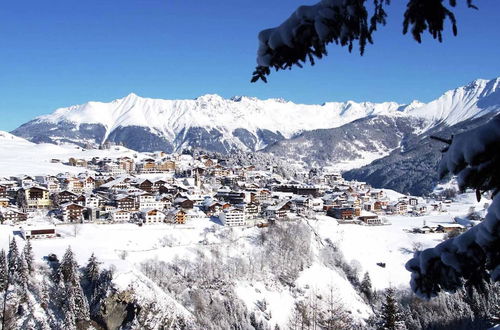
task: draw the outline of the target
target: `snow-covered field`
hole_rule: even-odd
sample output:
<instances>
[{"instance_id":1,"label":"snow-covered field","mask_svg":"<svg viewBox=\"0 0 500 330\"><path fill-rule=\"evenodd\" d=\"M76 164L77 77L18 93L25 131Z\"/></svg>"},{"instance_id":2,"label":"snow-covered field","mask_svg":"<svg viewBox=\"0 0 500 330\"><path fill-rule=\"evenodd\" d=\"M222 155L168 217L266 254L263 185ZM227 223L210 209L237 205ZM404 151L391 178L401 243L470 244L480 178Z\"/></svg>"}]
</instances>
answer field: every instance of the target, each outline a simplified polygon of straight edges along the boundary
<instances>
[{"instance_id":1,"label":"snow-covered field","mask_svg":"<svg viewBox=\"0 0 500 330\"><path fill-rule=\"evenodd\" d=\"M130 157L139 153L126 148L117 146L107 150L96 150L98 149L86 150L74 145L35 144L6 132L0 131L0 172L2 176L35 175L53 175L67 172L77 174L87 170L80 167L69 166L59 163L51 163L51 159L58 159L65 162L71 157L89 160L95 157L106 158L104 157L115 158L127 156Z\"/></svg>"}]
</instances>

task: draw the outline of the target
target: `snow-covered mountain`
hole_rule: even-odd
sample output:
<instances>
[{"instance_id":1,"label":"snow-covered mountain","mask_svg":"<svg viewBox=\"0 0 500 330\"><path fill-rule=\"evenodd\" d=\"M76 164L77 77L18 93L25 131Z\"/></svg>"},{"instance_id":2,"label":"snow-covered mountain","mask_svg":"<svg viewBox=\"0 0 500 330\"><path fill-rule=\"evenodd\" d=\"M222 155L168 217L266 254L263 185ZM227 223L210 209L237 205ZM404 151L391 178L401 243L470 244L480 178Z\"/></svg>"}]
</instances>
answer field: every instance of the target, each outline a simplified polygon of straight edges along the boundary
<instances>
[{"instance_id":1,"label":"snow-covered mountain","mask_svg":"<svg viewBox=\"0 0 500 330\"><path fill-rule=\"evenodd\" d=\"M160 149L170 151L191 146L224 152L236 149L243 150L258 150L281 139L287 138L306 130L337 127L367 115L390 114L397 115L402 110L399 104L393 102L379 103L334 102L321 105L302 105L277 99L261 100L255 98L239 97L224 99L217 95L205 95L193 100L167 100L143 98L131 93L124 98L107 103L91 102L81 105L58 109L52 114L39 117L19 127L13 133L36 142L64 141L78 143L92 142L100 144L106 141L116 142L140 151L149 151Z\"/></svg>"},{"instance_id":2,"label":"snow-covered mountain","mask_svg":"<svg viewBox=\"0 0 500 330\"><path fill-rule=\"evenodd\" d=\"M34 142L69 142L82 145L87 143L100 144L108 141L122 144L128 148L140 151L164 150L168 152L175 151L188 147L196 147L211 151L226 152L237 150L251 151L260 150L279 141L296 137L302 133L315 130L336 128L362 118L377 116L400 118L415 118L426 121L426 125L415 127L419 132L439 124L451 124L500 109L499 78L490 81L477 80L466 86L447 92L438 99L427 104L416 101L404 106L391 101L382 103L331 102L320 105L297 104L279 99L262 100L248 97L236 97L225 99L217 95L205 95L193 100L168 100L144 98L133 94L108 103L94 102L58 109L51 114L38 117L14 130L13 134L24 137ZM362 130L370 130L368 126L363 126ZM383 153L391 151L383 149Z\"/></svg>"},{"instance_id":3,"label":"snow-covered mountain","mask_svg":"<svg viewBox=\"0 0 500 330\"><path fill-rule=\"evenodd\" d=\"M451 126L468 119L481 117L492 112L496 112L500 110L500 78L490 80L478 79L464 86L448 91L437 99L427 104L426 103L407 112L413 116L425 118L429 120L434 124L441 123Z\"/></svg>"}]
</instances>

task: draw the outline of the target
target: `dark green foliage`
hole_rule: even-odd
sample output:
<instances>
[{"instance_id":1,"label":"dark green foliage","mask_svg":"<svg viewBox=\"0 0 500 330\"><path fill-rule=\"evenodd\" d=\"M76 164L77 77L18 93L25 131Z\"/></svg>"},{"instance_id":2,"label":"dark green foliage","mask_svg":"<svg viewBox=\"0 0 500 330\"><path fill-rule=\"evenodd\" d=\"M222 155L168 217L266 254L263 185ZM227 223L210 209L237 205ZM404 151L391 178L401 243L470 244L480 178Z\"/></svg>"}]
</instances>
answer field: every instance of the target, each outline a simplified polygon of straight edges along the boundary
<instances>
[{"instance_id":1,"label":"dark green foliage","mask_svg":"<svg viewBox=\"0 0 500 330\"><path fill-rule=\"evenodd\" d=\"M23 250L23 254L26 261L27 266L29 274L31 274L34 270L34 258L32 246L30 240L27 240Z\"/></svg>"},{"instance_id":2,"label":"dark green foliage","mask_svg":"<svg viewBox=\"0 0 500 330\"><path fill-rule=\"evenodd\" d=\"M367 300L371 305L372 302L374 297L373 296L374 294L370 277L368 272L367 271L364 275L362 282L361 280L359 291L365 296Z\"/></svg>"},{"instance_id":3,"label":"dark green foliage","mask_svg":"<svg viewBox=\"0 0 500 330\"><path fill-rule=\"evenodd\" d=\"M5 253L6 252L2 249L0 252L0 292L2 292L7 289L8 281L8 274L7 263Z\"/></svg>"},{"instance_id":4,"label":"dark green foliage","mask_svg":"<svg viewBox=\"0 0 500 330\"><path fill-rule=\"evenodd\" d=\"M19 254L16 241L15 242L15 238L12 238L12 239L9 246L9 250L7 258L8 265L8 269L11 280L11 282L14 276L15 276L18 265Z\"/></svg>"},{"instance_id":5,"label":"dark green foliage","mask_svg":"<svg viewBox=\"0 0 500 330\"><path fill-rule=\"evenodd\" d=\"M395 290L391 288L386 290L385 301L382 305L381 316L381 321L379 329L387 330L391 330L404 329L403 320L403 315L399 308L398 303L395 296Z\"/></svg>"}]
</instances>

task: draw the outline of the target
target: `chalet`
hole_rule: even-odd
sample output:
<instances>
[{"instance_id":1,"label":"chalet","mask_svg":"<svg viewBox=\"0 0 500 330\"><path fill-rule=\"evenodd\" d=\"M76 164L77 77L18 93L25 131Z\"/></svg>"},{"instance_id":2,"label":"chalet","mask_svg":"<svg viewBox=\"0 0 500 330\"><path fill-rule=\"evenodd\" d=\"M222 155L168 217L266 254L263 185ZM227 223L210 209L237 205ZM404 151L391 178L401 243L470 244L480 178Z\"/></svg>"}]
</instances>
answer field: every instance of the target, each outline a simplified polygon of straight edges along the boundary
<instances>
[{"instance_id":1,"label":"chalet","mask_svg":"<svg viewBox=\"0 0 500 330\"><path fill-rule=\"evenodd\" d=\"M83 218L83 213L84 207L80 205L73 203L66 203L68 204L61 205L62 219L65 222L82 222Z\"/></svg>"},{"instance_id":2,"label":"chalet","mask_svg":"<svg viewBox=\"0 0 500 330\"><path fill-rule=\"evenodd\" d=\"M54 226L50 225L39 226L35 226L27 225L29 226L25 226L21 227L21 233L22 237L26 240L31 239L52 238L57 236L56 230Z\"/></svg>"},{"instance_id":3,"label":"chalet","mask_svg":"<svg viewBox=\"0 0 500 330\"><path fill-rule=\"evenodd\" d=\"M139 196L139 210L144 211L142 210L149 209L163 209L164 206L162 202L157 200L155 196L151 194L143 194Z\"/></svg>"},{"instance_id":4,"label":"chalet","mask_svg":"<svg viewBox=\"0 0 500 330\"><path fill-rule=\"evenodd\" d=\"M61 185L57 179L58 178L52 177L46 181L47 190L48 189L50 193L57 193L61 191Z\"/></svg>"},{"instance_id":5,"label":"chalet","mask_svg":"<svg viewBox=\"0 0 500 330\"><path fill-rule=\"evenodd\" d=\"M379 189L373 189L369 191L370 197L377 200L382 199L385 197L385 194L383 190Z\"/></svg>"},{"instance_id":6,"label":"chalet","mask_svg":"<svg viewBox=\"0 0 500 330\"><path fill-rule=\"evenodd\" d=\"M122 210L128 211L132 211L136 209L136 204L135 199L129 196L123 196L116 199L117 207L118 208Z\"/></svg>"},{"instance_id":7,"label":"chalet","mask_svg":"<svg viewBox=\"0 0 500 330\"><path fill-rule=\"evenodd\" d=\"M21 182L20 183L22 188L28 188L33 186L37 183L35 181L32 177L28 176L24 176L21 180Z\"/></svg>"},{"instance_id":8,"label":"chalet","mask_svg":"<svg viewBox=\"0 0 500 330\"><path fill-rule=\"evenodd\" d=\"M57 200L59 204L69 203L70 202L74 202L78 197L78 195L72 192L66 190L57 194Z\"/></svg>"},{"instance_id":9,"label":"chalet","mask_svg":"<svg viewBox=\"0 0 500 330\"><path fill-rule=\"evenodd\" d=\"M257 190L255 194L255 202L258 203L263 203L267 201L271 200L271 193L269 190L265 189L260 189L262 190Z\"/></svg>"},{"instance_id":10,"label":"chalet","mask_svg":"<svg viewBox=\"0 0 500 330\"><path fill-rule=\"evenodd\" d=\"M389 204L389 207L388 207L391 212L398 214L406 214L408 211L408 204L406 201L402 200L400 200L400 201Z\"/></svg>"},{"instance_id":11,"label":"chalet","mask_svg":"<svg viewBox=\"0 0 500 330\"><path fill-rule=\"evenodd\" d=\"M436 229L435 232L448 233L454 231L463 232L467 229L463 226L464 225L453 223L449 224L439 224Z\"/></svg>"},{"instance_id":12,"label":"chalet","mask_svg":"<svg viewBox=\"0 0 500 330\"><path fill-rule=\"evenodd\" d=\"M129 211L118 209L114 210L116 211L110 213L111 215L111 220L114 222L129 222L131 218L131 214Z\"/></svg>"},{"instance_id":13,"label":"chalet","mask_svg":"<svg viewBox=\"0 0 500 330\"><path fill-rule=\"evenodd\" d=\"M174 161L170 160L166 160L166 161L161 162L158 164L157 165L157 169L162 172L164 172L175 171L176 167L176 163Z\"/></svg>"},{"instance_id":14,"label":"chalet","mask_svg":"<svg viewBox=\"0 0 500 330\"><path fill-rule=\"evenodd\" d=\"M155 160L153 159L147 159L138 165L138 171L141 173L157 173L158 171Z\"/></svg>"},{"instance_id":15,"label":"chalet","mask_svg":"<svg viewBox=\"0 0 500 330\"><path fill-rule=\"evenodd\" d=\"M118 164L121 169L128 173L133 172L135 169L135 164L134 160L128 157L123 157L118 160Z\"/></svg>"},{"instance_id":16,"label":"chalet","mask_svg":"<svg viewBox=\"0 0 500 330\"><path fill-rule=\"evenodd\" d=\"M246 224L245 221L245 212L239 208L235 208L231 207L231 208L224 209L223 211L219 213L219 218L221 222L224 226L242 226Z\"/></svg>"},{"instance_id":17,"label":"chalet","mask_svg":"<svg viewBox=\"0 0 500 330\"><path fill-rule=\"evenodd\" d=\"M84 206L88 208L95 209L99 208L102 203L103 205L104 201L100 196L92 194L90 195L85 196L85 201Z\"/></svg>"},{"instance_id":18,"label":"chalet","mask_svg":"<svg viewBox=\"0 0 500 330\"><path fill-rule=\"evenodd\" d=\"M258 217L260 213L261 209L259 204L255 203L249 203L245 205L245 214L248 219L254 219Z\"/></svg>"},{"instance_id":19,"label":"chalet","mask_svg":"<svg viewBox=\"0 0 500 330\"><path fill-rule=\"evenodd\" d=\"M211 216L220 213L224 207L224 205L230 205L228 204L223 204L219 202L211 200L206 200L203 206L203 208L208 216Z\"/></svg>"},{"instance_id":20,"label":"chalet","mask_svg":"<svg viewBox=\"0 0 500 330\"><path fill-rule=\"evenodd\" d=\"M376 214L369 212L365 212L362 212L360 216L357 218L360 220L364 223L368 225L378 225L382 224L382 222L380 218Z\"/></svg>"},{"instance_id":21,"label":"chalet","mask_svg":"<svg viewBox=\"0 0 500 330\"><path fill-rule=\"evenodd\" d=\"M185 211L181 209L177 209L173 208L175 209L170 209L170 210L167 214L167 221L171 223L180 224L185 224L187 220L188 217L186 211Z\"/></svg>"},{"instance_id":22,"label":"chalet","mask_svg":"<svg viewBox=\"0 0 500 330\"><path fill-rule=\"evenodd\" d=\"M352 220L354 217L355 213L354 208L350 207L345 207L347 208L331 208L327 211L327 215L334 218L344 220Z\"/></svg>"},{"instance_id":23,"label":"chalet","mask_svg":"<svg viewBox=\"0 0 500 330\"><path fill-rule=\"evenodd\" d=\"M192 209L194 206L194 201L191 200L187 198L179 197L174 200L174 205L175 205L184 209Z\"/></svg>"},{"instance_id":24,"label":"chalet","mask_svg":"<svg viewBox=\"0 0 500 330\"><path fill-rule=\"evenodd\" d=\"M153 182L147 179L145 179L139 183L137 187L142 190L147 191L145 192L151 193L154 191L154 187Z\"/></svg>"},{"instance_id":25,"label":"chalet","mask_svg":"<svg viewBox=\"0 0 500 330\"><path fill-rule=\"evenodd\" d=\"M268 206L265 211L266 215L269 217L279 219L284 219L288 217L291 207L291 202L287 201L284 201L276 205Z\"/></svg>"},{"instance_id":26,"label":"chalet","mask_svg":"<svg viewBox=\"0 0 500 330\"><path fill-rule=\"evenodd\" d=\"M149 209L147 210L143 210L142 214L143 222L147 224L154 223L160 223L165 221L166 215L161 211L157 209Z\"/></svg>"},{"instance_id":27,"label":"chalet","mask_svg":"<svg viewBox=\"0 0 500 330\"><path fill-rule=\"evenodd\" d=\"M0 222L2 223L5 221L17 222L26 221L27 219L27 214L20 211L20 210L13 208L2 208L4 209L0 209Z\"/></svg>"},{"instance_id":28,"label":"chalet","mask_svg":"<svg viewBox=\"0 0 500 330\"><path fill-rule=\"evenodd\" d=\"M386 200L378 200L373 203L373 212L381 212L387 209L388 201Z\"/></svg>"},{"instance_id":29,"label":"chalet","mask_svg":"<svg viewBox=\"0 0 500 330\"><path fill-rule=\"evenodd\" d=\"M52 203L49 197L49 192L47 189L40 187L31 187L25 189L23 188L18 191L18 196L22 199L25 204L23 207L25 207L30 210L39 209L49 208L52 204Z\"/></svg>"},{"instance_id":30,"label":"chalet","mask_svg":"<svg viewBox=\"0 0 500 330\"><path fill-rule=\"evenodd\" d=\"M76 178L69 178L64 181L64 189L72 192L77 194L81 194L84 190L84 186L83 182Z\"/></svg>"},{"instance_id":31,"label":"chalet","mask_svg":"<svg viewBox=\"0 0 500 330\"><path fill-rule=\"evenodd\" d=\"M89 176L83 180L83 189L86 191L90 191L94 190L96 185L96 181L93 177Z\"/></svg>"},{"instance_id":32,"label":"chalet","mask_svg":"<svg viewBox=\"0 0 500 330\"><path fill-rule=\"evenodd\" d=\"M426 204L418 204L414 206L414 213L418 215L422 215L427 214L428 211L427 206Z\"/></svg>"},{"instance_id":33,"label":"chalet","mask_svg":"<svg viewBox=\"0 0 500 330\"><path fill-rule=\"evenodd\" d=\"M418 203L419 202L417 197L411 196L408 199L408 204L411 206L416 206Z\"/></svg>"}]
</instances>

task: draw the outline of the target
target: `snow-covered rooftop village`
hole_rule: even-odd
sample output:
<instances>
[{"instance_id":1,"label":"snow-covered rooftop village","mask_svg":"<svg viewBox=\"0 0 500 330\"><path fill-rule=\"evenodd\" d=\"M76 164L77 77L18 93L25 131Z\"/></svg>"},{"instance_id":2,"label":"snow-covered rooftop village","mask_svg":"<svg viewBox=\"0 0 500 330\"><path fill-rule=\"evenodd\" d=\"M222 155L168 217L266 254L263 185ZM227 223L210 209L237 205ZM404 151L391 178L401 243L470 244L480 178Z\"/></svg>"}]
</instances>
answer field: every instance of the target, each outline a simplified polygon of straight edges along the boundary
<instances>
[{"instance_id":1,"label":"snow-covered rooftop village","mask_svg":"<svg viewBox=\"0 0 500 330\"><path fill-rule=\"evenodd\" d=\"M324 300L338 308L341 325L349 320L363 327L372 314L370 306L373 292L393 287L403 290L408 287L409 277L405 264L414 251L433 246L446 238L455 236L483 220L490 202L486 197L478 203L474 193L458 194L454 180L439 186L427 197L404 195L388 189L376 189L363 182L345 180L340 173L327 169L305 169L299 162L285 162L272 156L255 154L249 158L193 150L172 154L162 152L142 153L111 144L93 150L71 145L32 145L7 133L2 133L5 144L25 144L29 147L16 156L33 163L30 173L6 176L0 179L0 240L5 250L15 244L20 251L29 245L33 266L46 273L71 252L75 262L84 267L90 259L109 273L107 285L119 294L129 293L137 304L155 304L147 315L161 314L164 319L146 321L158 326L167 319L189 321L194 307L178 301L186 291L177 286L222 278L230 282L211 283L209 288L230 290L234 305L247 307L256 323L263 319L274 326L287 328L296 304L333 291L335 295ZM55 157L36 158L37 147L50 148ZM17 170L14 164L19 159L6 156L3 165L6 171ZM34 279L41 289L50 290L51 284L41 275ZM31 322L50 322L50 316L35 315ZM112 324L114 316L106 315L105 324ZM42 314L52 312L46 307L35 312ZM40 292L25 299L38 300ZM194 278L181 285L186 276ZM147 322L136 318L135 322Z\"/></svg>"}]
</instances>

